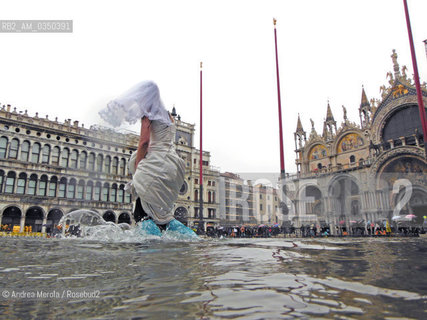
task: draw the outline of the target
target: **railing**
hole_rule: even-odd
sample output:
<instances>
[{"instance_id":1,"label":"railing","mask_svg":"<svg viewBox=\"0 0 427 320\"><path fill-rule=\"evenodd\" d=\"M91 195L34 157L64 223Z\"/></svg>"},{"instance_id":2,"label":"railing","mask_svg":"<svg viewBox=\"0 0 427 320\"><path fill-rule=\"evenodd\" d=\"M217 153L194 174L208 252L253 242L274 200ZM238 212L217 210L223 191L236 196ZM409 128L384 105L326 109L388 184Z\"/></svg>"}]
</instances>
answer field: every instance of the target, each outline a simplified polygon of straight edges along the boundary
<instances>
[{"instance_id":1,"label":"railing","mask_svg":"<svg viewBox=\"0 0 427 320\"><path fill-rule=\"evenodd\" d=\"M344 164L338 164L335 166L324 167L321 169L317 169L313 171L305 173L300 173L288 174L286 177L287 179L294 180L302 178L318 177L322 175L343 171L356 169L361 168L366 166L370 166L373 162L374 158L370 157L368 159L356 162Z\"/></svg>"}]
</instances>

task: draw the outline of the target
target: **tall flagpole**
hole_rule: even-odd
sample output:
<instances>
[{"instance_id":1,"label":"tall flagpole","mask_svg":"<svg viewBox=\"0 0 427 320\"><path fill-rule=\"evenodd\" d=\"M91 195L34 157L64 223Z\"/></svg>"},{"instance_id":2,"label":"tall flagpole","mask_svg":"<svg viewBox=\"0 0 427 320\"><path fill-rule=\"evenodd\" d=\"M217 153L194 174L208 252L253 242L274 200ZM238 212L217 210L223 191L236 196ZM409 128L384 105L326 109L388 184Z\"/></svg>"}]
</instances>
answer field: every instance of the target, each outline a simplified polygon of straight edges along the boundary
<instances>
[{"instance_id":1,"label":"tall flagpole","mask_svg":"<svg viewBox=\"0 0 427 320\"><path fill-rule=\"evenodd\" d=\"M278 109L279 125L279 129L280 151L280 168L281 178L284 178L285 174L284 154L283 145L283 138L282 121L281 106L281 102L280 85L279 74L278 55L277 44L276 19L273 19L274 27L275 52L276 62L276 72L277 82L278 104Z\"/></svg>"},{"instance_id":2,"label":"tall flagpole","mask_svg":"<svg viewBox=\"0 0 427 320\"><path fill-rule=\"evenodd\" d=\"M197 231L198 234L204 234L203 210L203 141L202 137L203 131L203 117L202 110L203 110L202 106L203 106L202 92L203 87L202 82L203 79L202 74L202 62L200 62L200 139L199 172L199 183L200 187L199 204L199 221Z\"/></svg>"},{"instance_id":3,"label":"tall flagpole","mask_svg":"<svg viewBox=\"0 0 427 320\"><path fill-rule=\"evenodd\" d=\"M423 103L422 94L419 77L415 52L410 21L408 8L406 0L403 0L406 20L408 32L412 61L414 72L414 79L416 88L418 104L420 117L421 122L423 131L423 138L424 144L425 156L427 159L427 126L426 115Z\"/></svg>"},{"instance_id":4,"label":"tall flagpole","mask_svg":"<svg viewBox=\"0 0 427 320\"><path fill-rule=\"evenodd\" d=\"M283 217L289 213L289 209L285 201L286 197L285 176L284 152L283 141L282 117L281 108L280 80L279 77L278 53L277 44L277 37L276 24L277 20L273 17L274 29L275 50L276 66L277 89L278 97L278 106L279 128L280 154L280 179L281 199L280 206ZM285 218L283 222L284 225Z\"/></svg>"}]
</instances>

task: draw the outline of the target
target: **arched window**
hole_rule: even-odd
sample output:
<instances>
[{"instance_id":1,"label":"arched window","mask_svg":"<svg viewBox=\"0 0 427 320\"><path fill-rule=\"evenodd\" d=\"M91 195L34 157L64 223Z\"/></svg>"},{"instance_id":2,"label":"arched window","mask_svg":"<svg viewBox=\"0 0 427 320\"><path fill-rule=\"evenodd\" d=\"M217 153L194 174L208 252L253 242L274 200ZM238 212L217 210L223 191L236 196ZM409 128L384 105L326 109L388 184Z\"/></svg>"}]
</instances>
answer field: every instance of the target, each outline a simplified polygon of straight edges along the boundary
<instances>
[{"instance_id":1,"label":"arched window","mask_svg":"<svg viewBox=\"0 0 427 320\"><path fill-rule=\"evenodd\" d=\"M80 169L86 169L87 154L86 151L83 151L80 155Z\"/></svg>"},{"instance_id":2,"label":"arched window","mask_svg":"<svg viewBox=\"0 0 427 320\"><path fill-rule=\"evenodd\" d=\"M70 153L68 148L64 148L62 151L61 158L61 166L66 168L68 167L69 157L69 153Z\"/></svg>"},{"instance_id":3,"label":"arched window","mask_svg":"<svg viewBox=\"0 0 427 320\"><path fill-rule=\"evenodd\" d=\"M16 177L16 173L14 172L10 172L7 174L5 188L5 193L13 193L14 191L15 181Z\"/></svg>"},{"instance_id":4,"label":"arched window","mask_svg":"<svg viewBox=\"0 0 427 320\"><path fill-rule=\"evenodd\" d=\"M20 159L23 161L28 161L29 157L30 143L29 141L24 141L21 146L21 152Z\"/></svg>"},{"instance_id":5,"label":"arched window","mask_svg":"<svg viewBox=\"0 0 427 320\"><path fill-rule=\"evenodd\" d=\"M80 180L78 185L77 187L77 191L76 198L80 200L83 200L84 194L84 187L85 183L84 180Z\"/></svg>"},{"instance_id":6,"label":"arched window","mask_svg":"<svg viewBox=\"0 0 427 320\"><path fill-rule=\"evenodd\" d=\"M96 164L96 169L98 172L102 172L103 166L103 156L102 154L98 154Z\"/></svg>"},{"instance_id":7,"label":"arched window","mask_svg":"<svg viewBox=\"0 0 427 320\"><path fill-rule=\"evenodd\" d=\"M12 139L10 144L9 151L9 158L16 159L17 159L19 146L19 140L15 138L13 139Z\"/></svg>"},{"instance_id":8,"label":"arched window","mask_svg":"<svg viewBox=\"0 0 427 320\"><path fill-rule=\"evenodd\" d=\"M416 129L422 134L422 125L419 114L418 106L415 104L407 106L401 107L395 112L387 119L382 132L382 141L396 140L400 140L400 137L405 137L410 136L414 134ZM427 139L424 138L425 142Z\"/></svg>"},{"instance_id":9,"label":"arched window","mask_svg":"<svg viewBox=\"0 0 427 320\"><path fill-rule=\"evenodd\" d=\"M109 192L109 185L108 183L104 183L102 190L102 201L108 201L109 199L108 200Z\"/></svg>"},{"instance_id":10,"label":"arched window","mask_svg":"<svg viewBox=\"0 0 427 320\"><path fill-rule=\"evenodd\" d=\"M112 169L112 174L116 174L117 176L118 172L118 158L116 157L113 158Z\"/></svg>"},{"instance_id":11,"label":"arched window","mask_svg":"<svg viewBox=\"0 0 427 320\"><path fill-rule=\"evenodd\" d=\"M109 174L110 172L111 174L111 167L110 169L111 162L111 158L110 156L106 156L105 158L104 165L104 172Z\"/></svg>"},{"instance_id":12,"label":"arched window","mask_svg":"<svg viewBox=\"0 0 427 320\"><path fill-rule=\"evenodd\" d=\"M58 180L56 176L52 176L54 177L51 177L49 185L49 197L56 197L57 183Z\"/></svg>"},{"instance_id":13,"label":"arched window","mask_svg":"<svg viewBox=\"0 0 427 320\"><path fill-rule=\"evenodd\" d=\"M55 165L59 165L60 148L57 146L55 146L52 151L52 164ZM22 155L22 150L21 153Z\"/></svg>"},{"instance_id":14,"label":"arched window","mask_svg":"<svg viewBox=\"0 0 427 320\"><path fill-rule=\"evenodd\" d=\"M75 150L72 150L70 158L70 168L77 169L78 157L78 151L74 149Z\"/></svg>"},{"instance_id":15,"label":"arched window","mask_svg":"<svg viewBox=\"0 0 427 320\"><path fill-rule=\"evenodd\" d=\"M93 200L98 201L100 201L101 188L101 184L100 182L96 182L94 190L94 193Z\"/></svg>"},{"instance_id":16,"label":"arched window","mask_svg":"<svg viewBox=\"0 0 427 320\"><path fill-rule=\"evenodd\" d=\"M211 195L211 191L209 191L208 194L208 203L211 203L212 199Z\"/></svg>"},{"instance_id":17,"label":"arched window","mask_svg":"<svg viewBox=\"0 0 427 320\"><path fill-rule=\"evenodd\" d=\"M39 162L40 154L41 147L39 143L35 143L32 148L31 161L33 163L37 163Z\"/></svg>"},{"instance_id":18,"label":"arched window","mask_svg":"<svg viewBox=\"0 0 427 320\"><path fill-rule=\"evenodd\" d=\"M216 201L216 192L212 192L212 202L215 203Z\"/></svg>"},{"instance_id":19,"label":"arched window","mask_svg":"<svg viewBox=\"0 0 427 320\"><path fill-rule=\"evenodd\" d=\"M318 163L317 168L319 170L323 169L322 168L322 164L320 163Z\"/></svg>"},{"instance_id":20,"label":"arched window","mask_svg":"<svg viewBox=\"0 0 427 320\"><path fill-rule=\"evenodd\" d=\"M6 152L8 141L9 140L5 137L1 137L0 140L0 159L5 158L6 158Z\"/></svg>"},{"instance_id":21,"label":"arched window","mask_svg":"<svg viewBox=\"0 0 427 320\"><path fill-rule=\"evenodd\" d=\"M120 170L119 174L124 176L125 175L126 161L123 157L120 161Z\"/></svg>"},{"instance_id":22,"label":"arched window","mask_svg":"<svg viewBox=\"0 0 427 320\"><path fill-rule=\"evenodd\" d=\"M88 168L90 171L94 171L95 167L95 155L94 153L90 153L89 155L88 164Z\"/></svg>"},{"instance_id":23,"label":"arched window","mask_svg":"<svg viewBox=\"0 0 427 320\"><path fill-rule=\"evenodd\" d=\"M355 157L356 156L352 155L350 157L350 163L355 163Z\"/></svg>"},{"instance_id":24,"label":"arched window","mask_svg":"<svg viewBox=\"0 0 427 320\"><path fill-rule=\"evenodd\" d=\"M125 191L124 193L125 195L125 203L130 203L132 202L131 195L131 194Z\"/></svg>"},{"instance_id":25,"label":"arched window","mask_svg":"<svg viewBox=\"0 0 427 320\"><path fill-rule=\"evenodd\" d=\"M199 201L198 192L198 190L195 190L194 193L194 201L197 201L195 202Z\"/></svg>"},{"instance_id":26,"label":"arched window","mask_svg":"<svg viewBox=\"0 0 427 320\"><path fill-rule=\"evenodd\" d=\"M110 197L111 202L116 202L117 200L117 184L114 183L112 186L111 191L111 199Z\"/></svg>"},{"instance_id":27,"label":"arched window","mask_svg":"<svg viewBox=\"0 0 427 320\"><path fill-rule=\"evenodd\" d=\"M67 179L63 177L64 178L61 178L59 182L58 195L59 198L65 198L66 194L67 184Z\"/></svg>"},{"instance_id":28,"label":"arched window","mask_svg":"<svg viewBox=\"0 0 427 320\"><path fill-rule=\"evenodd\" d=\"M86 186L85 199L86 200L92 200L93 183L92 181L89 181Z\"/></svg>"},{"instance_id":29,"label":"arched window","mask_svg":"<svg viewBox=\"0 0 427 320\"><path fill-rule=\"evenodd\" d=\"M38 176L36 174L32 174L30 177L28 184L27 193L27 194L32 195L36 195L36 191Z\"/></svg>"},{"instance_id":30,"label":"arched window","mask_svg":"<svg viewBox=\"0 0 427 320\"><path fill-rule=\"evenodd\" d=\"M47 185L48 179L46 175L42 175L39 182L38 195L41 196L46 196L47 192Z\"/></svg>"},{"instance_id":31,"label":"arched window","mask_svg":"<svg viewBox=\"0 0 427 320\"><path fill-rule=\"evenodd\" d=\"M4 171L2 170L0 170L0 193L2 192L4 179Z\"/></svg>"},{"instance_id":32,"label":"arched window","mask_svg":"<svg viewBox=\"0 0 427 320\"><path fill-rule=\"evenodd\" d=\"M76 181L73 177L68 184L67 193L67 198L70 199L74 199L75 195L76 185Z\"/></svg>"},{"instance_id":33,"label":"arched window","mask_svg":"<svg viewBox=\"0 0 427 320\"><path fill-rule=\"evenodd\" d=\"M125 185L121 184L118 191L118 197L117 201L120 203L123 203L124 201L124 186Z\"/></svg>"},{"instance_id":34,"label":"arched window","mask_svg":"<svg viewBox=\"0 0 427 320\"><path fill-rule=\"evenodd\" d=\"M43 146L42 153L42 163L47 164L49 163L50 153L51 149L50 145L46 144Z\"/></svg>"},{"instance_id":35,"label":"arched window","mask_svg":"<svg viewBox=\"0 0 427 320\"><path fill-rule=\"evenodd\" d=\"M25 190L27 179L27 174L25 173L20 173L18 177L17 184L16 193L19 194L25 194Z\"/></svg>"}]
</instances>

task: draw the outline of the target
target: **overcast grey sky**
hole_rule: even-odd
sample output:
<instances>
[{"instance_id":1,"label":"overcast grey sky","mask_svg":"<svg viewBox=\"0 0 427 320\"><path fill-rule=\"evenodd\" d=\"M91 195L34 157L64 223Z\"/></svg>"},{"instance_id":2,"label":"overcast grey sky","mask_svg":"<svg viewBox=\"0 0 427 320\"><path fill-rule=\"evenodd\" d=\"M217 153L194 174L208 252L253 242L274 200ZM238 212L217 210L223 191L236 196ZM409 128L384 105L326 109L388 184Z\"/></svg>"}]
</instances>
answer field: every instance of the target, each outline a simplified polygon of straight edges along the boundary
<instances>
[{"instance_id":1,"label":"overcast grey sky","mask_svg":"<svg viewBox=\"0 0 427 320\"><path fill-rule=\"evenodd\" d=\"M203 60L204 104L204 149L211 152L213 165L224 171L245 172L280 172L273 18L277 18L277 25L286 171L295 172L294 133L299 112L305 130L309 133L311 117L318 132L322 131L328 98L336 121L342 123L342 104L346 107L350 121L359 122L358 110L363 84L369 99L380 98L379 87L387 83L386 73L392 70L391 49L396 49L400 66L407 65L409 75L413 74L402 0L325 0L275 1L271 0L161 1L3 1L0 5L1 19L72 19L75 31L70 34L0 34L0 103L10 104L33 115L38 112L41 117L78 120L87 127L92 124L104 124L96 113L110 100L141 80L153 80L158 83L163 100L168 108L175 106L183 121L195 123L198 138L199 100L199 63ZM427 0L408 0L421 81L427 80L427 61L423 42L427 37Z\"/></svg>"}]
</instances>

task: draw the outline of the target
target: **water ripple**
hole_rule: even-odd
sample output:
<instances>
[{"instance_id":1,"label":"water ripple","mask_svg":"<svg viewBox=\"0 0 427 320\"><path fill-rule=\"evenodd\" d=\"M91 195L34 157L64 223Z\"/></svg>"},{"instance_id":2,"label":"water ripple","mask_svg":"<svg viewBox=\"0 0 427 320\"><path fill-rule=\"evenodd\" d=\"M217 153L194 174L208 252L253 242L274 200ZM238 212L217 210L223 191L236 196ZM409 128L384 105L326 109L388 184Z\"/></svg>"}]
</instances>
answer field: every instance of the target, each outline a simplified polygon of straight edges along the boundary
<instances>
[{"instance_id":1,"label":"water ripple","mask_svg":"<svg viewBox=\"0 0 427 320\"><path fill-rule=\"evenodd\" d=\"M105 319L127 318L172 319L277 319L312 318L333 319L410 318L419 319L425 318L427 282L425 278L427 259L420 259L420 254L427 251L427 241L423 239L404 239L400 242L393 239L255 239L209 240L194 242L182 242L170 239L144 239L140 241L109 240L55 239L1 239L0 279L3 290L15 291L30 290L100 290L100 299L39 300L11 299L0 298L0 312L8 318L82 318Z\"/></svg>"}]
</instances>

